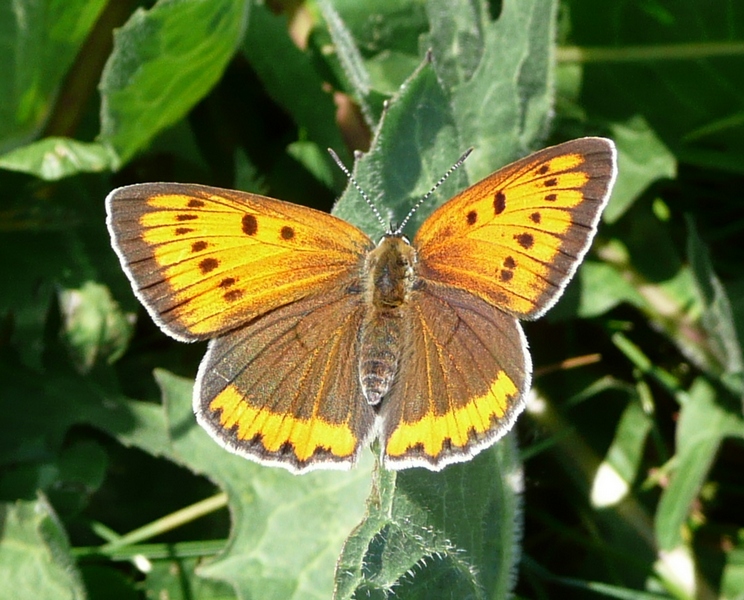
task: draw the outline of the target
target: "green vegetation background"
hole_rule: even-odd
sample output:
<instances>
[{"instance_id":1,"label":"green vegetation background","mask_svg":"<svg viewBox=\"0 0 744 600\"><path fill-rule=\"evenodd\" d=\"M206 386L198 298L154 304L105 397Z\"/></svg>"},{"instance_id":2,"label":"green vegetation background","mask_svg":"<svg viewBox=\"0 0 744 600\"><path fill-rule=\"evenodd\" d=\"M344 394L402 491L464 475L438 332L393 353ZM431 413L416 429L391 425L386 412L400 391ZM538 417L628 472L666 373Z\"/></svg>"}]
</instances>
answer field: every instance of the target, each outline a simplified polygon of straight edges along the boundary
<instances>
[{"instance_id":1,"label":"green vegetation background","mask_svg":"<svg viewBox=\"0 0 744 600\"><path fill-rule=\"evenodd\" d=\"M17 0L0 4L0 436L0 598L242 598L503 598L511 592L522 598L744 598L743 374L744 299L744 6L737 0L502 0L327 0L261 4L247 0L163 0L156 2L85 0ZM618 146L620 175L593 250L562 300L544 319L526 325L536 369L534 397L512 436L472 461L435 473L412 469L398 474L375 471L371 452L353 472L293 475L228 455L196 425L190 409L191 384L205 346L177 344L159 332L135 300L109 244L102 200L114 186L143 181L192 181L259 192L326 210L334 211L376 236L380 229L324 151L331 146L351 165L354 149L367 151L355 164L357 179L391 218L399 218L470 145L476 150L417 219L465 185L540 146L588 134L611 136Z\"/></svg>"}]
</instances>

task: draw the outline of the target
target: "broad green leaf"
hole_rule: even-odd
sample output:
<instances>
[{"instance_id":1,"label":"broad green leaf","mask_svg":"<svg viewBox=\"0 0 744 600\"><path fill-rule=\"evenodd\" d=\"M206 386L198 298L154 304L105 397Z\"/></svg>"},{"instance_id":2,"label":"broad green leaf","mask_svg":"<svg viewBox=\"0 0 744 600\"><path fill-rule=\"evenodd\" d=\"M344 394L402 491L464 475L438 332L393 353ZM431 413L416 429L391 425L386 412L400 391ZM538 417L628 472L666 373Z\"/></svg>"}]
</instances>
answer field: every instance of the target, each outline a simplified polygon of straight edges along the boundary
<instances>
[{"instance_id":1,"label":"broad green leaf","mask_svg":"<svg viewBox=\"0 0 744 600\"><path fill-rule=\"evenodd\" d=\"M157 134L183 117L216 83L240 42L248 15L249 3L244 0L196 0L189 2L178 0L160 0L149 10L138 9L123 28L116 32L113 51L105 67L100 84L102 98L100 140L112 147L121 163L128 161L134 154L146 147Z\"/></svg>"},{"instance_id":2,"label":"broad green leaf","mask_svg":"<svg viewBox=\"0 0 744 600\"><path fill-rule=\"evenodd\" d=\"M49 503L42 496L35 500L5 503L0 506L3 526L0 535L0 579L2 586L0 597L16 600L39 600L48 598L57 600L84 600L87 596L80 575L69 554L69 542L65 531Z\"/></svg>"},{"instance_id":3,"label":"broad green leaf","mask_svg":"<svg viewBox=\"0 0 744 600\"><path fill-rule=\"evenodd\" d=\"M106 146L98 143L84 143L73 139L49 137L19 148L0 156L0 168L31 174L44 180L52 181L82 172L100 172L111 168L113 164L112 154Z\"/></svg>"},{"instance_id":4,"label":"broad green leaf","mask_svg":"<svg viewBox=\"0 0 744 600\"><path fill-rule=\"evenodd\" d=\"M513 584L513 571L518 560L521 472L512 438L508 438L469 462L450 466L438 474L417 468L400 472L378 471L372 495L368 498L367 517L347 541L338 563L336 598L344 599L362 596L382 597L392 592L406 598L450 597L499 598L507 597Z\"/></svg>"},{"instance_id":5,"label":"broad green leaf","mask_svg":"<svg viewBox=\"0 0 744 600\"><path fill-rule=\"evenodd\" d=\"M474 11L470 31L483 30L480 36L465 37L469 43L461 48L456 44L450 46L451 38L443 31L441 37L431 36L434 64L446 94L450 100L462 151L471 145L476 150L464 165L472 182L539 147L547 134L547 127L553 100L553 74L552 59L556 3L551 0L533 0L526 2L504 2L498 19L492 21L486 3L478 3L479 8ZM457 9L458 3L436 0L429 5L436 18L446 18L458 23L460 33L468 29ZM446 65L459 64L467 65L461 73L448 68L440 72L439 59Z\"/></svg>"},{"instance_id":6,"label":"broad green leaf","mask_svg":"<svg viewBox=\"0 0 744 600\"><path fill-rule=\"evenodd\" d=\"M401 88L398 95L393 98L381 121L370 151L355 163L354 175L361 187L378 207L386 223L384 229L354 187L350 184L334 208L334 214L360 227L375 239L380 237L389 224L399 224L417 200L421 198L458 158L456 154L458 147L455 126L444 95L431 66L426 60ZM438 190L437 201L464 187L464 171L460 169ZM433 209L430 203L415 213L410 230L414 232L426 213Z\"/></svg>"},{"instance_id":7,"label":"broad green leaf","mask_svg":"<svg viewBox=\"0 0 744 600\"><path fill-rule=\"evenodd\" d=\"M15 0L0 3L0 85L0 154L4 154L10 150L29 141L39 134L54 105L54 101L64 77L85 39L105 5L105 0Z\"/></svg>"},{"instance_id":8,"label":"broad green leaf","mask_svg":"<svg viewBox=\"0 0 744 600\"><path fill-rule=\"evenodd\" d=\"M192 412L192 382L159 370L156 377L163 391L164 404L161 416L154 420L168 446L152 447L153 437L141 438L136 431L127 436L129 442L154 450L198 473L205 474L228 493L232 520L232 533L225 551L215 559L199 567L199 574L231 584L240 598L329 598L332 592L334 566L346 535L362 517L365 498L369 492L371 467L368 453L357 468L348 472L325 471L296 476L282 469L261 466L227 452L198 426Z\"/></svg>"},{"instance_id":9,"label":"broad green leaf","mask_svg":"<svg viewBox=\"0 0 744 600\"><path fill-rule=\"evenodd\" d=\"M576 282L571 285L566 295L570 295L573 287L578 288L579 300L578 308L570 314L585 318L596 317L605 313L621 303L626 302L638 307L645 306L645 299L627 278L623 277L623 273L610 264L587 260L582 265L576 277ZM554 321L558 316L569 316L562 314L561 307L562 301L556 309L556 314L551 314L549 318Z\"/></svg>"},{"instance_id":10,"label":"broad green leaf","mask_svg":"<svg viewBox=\"0 0 744 600\"><path fill-rule=\"evenodd\" d=\"M673 178L676 174L676 159L658 138L655 133L641 117L634 117L625 123L616 123L611 128L611 137L616 143L618 154L618 176L610 201L603 214L603 220L608 223L614 223L627 211L629 207L651 183L662 178Z\"/></svg>"}]
</instances>

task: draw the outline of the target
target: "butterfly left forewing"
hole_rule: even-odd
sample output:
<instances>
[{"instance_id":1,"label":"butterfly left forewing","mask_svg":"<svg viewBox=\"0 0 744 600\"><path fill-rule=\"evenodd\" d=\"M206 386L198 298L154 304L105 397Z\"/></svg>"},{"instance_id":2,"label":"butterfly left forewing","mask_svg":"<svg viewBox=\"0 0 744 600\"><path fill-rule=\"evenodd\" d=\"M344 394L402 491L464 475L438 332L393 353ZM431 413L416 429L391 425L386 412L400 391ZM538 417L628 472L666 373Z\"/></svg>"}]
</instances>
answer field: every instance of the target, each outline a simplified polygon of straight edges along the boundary
<instances>
[{"instance_id":1,"label":"butterfly left forewing","mask_svg":"<svg viewBox=\"0 0 744 600\"><path fill-rule=\"evenodd\" d=\"M413 294L407 316L410 327L406 332L406 351L402 354L398 378L381 410L383 459L386 466L396 469L419 465L438 470L451 463L467 460L475 453L493 443L508 431L524 406L524 396L530 384L531 365L521 327L515 318L467 292L445 286L427 283Z\"/></svg>"},{"instance_id":2,"label":"butterfly left forewing","mask_svg":"<svg viewBox=\"0 0 744 600\"><path fill-rule=\"evenodd\" d=\"M190 184L154 183L128 186L113 191L107 198L108 225L115 249L138 297L159 326L173 337L186 341L211 338L230 330L259 315L302 298L325 285L333 286L350 271L357 269L372 243L360 230L337 218L308 208L249 193Z\"/></svg>"},{"instance_id":3,"label":"butterfly left forewing","mask_svg":"<svg viewBox=\"0 0 744 600\"><path fill-rule=\"evenodd\" d=\"M556 302L590 245L602 211L607 202L616 173L614 144L609 140L600 138L582 138L539 151L500 170L462 192L435 211L424 223L413 241L418 250L420 277L470 291L491 304L500 307L521 318L534 318L541 315Z\"/></svg>"}]
</instances>

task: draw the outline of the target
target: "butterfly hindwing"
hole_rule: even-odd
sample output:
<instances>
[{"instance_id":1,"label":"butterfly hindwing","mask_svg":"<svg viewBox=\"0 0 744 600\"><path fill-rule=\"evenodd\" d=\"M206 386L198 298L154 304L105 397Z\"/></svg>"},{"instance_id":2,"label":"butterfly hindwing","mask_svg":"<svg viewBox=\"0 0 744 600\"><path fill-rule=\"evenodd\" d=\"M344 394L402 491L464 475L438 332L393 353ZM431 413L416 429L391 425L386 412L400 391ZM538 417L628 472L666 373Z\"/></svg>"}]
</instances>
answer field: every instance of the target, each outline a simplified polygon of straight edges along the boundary
<instances>
[{"instance_id":1,"label":"butterfly hindwing","mask_svg":"<svg viewBox=\"0 0 744 600\"><path fill-rule=\"evenodd\" d=\"M249 193L188 184L155 183L129 186L117 189L107 197L108 225L116 251L137 295L157 323L172 336L185 341L213 338L277 307L285 305L325 288L336 289L338 278L359 267L372 243L366 235L348 223L324 213L289 203Z\"/></svg>"},{"instance_id":2,"label":"butterfly hindwing","mask_svg":"<svg viewBox=\"0 0 744 600\"><path fill-rule=\"evenodd\" d=\"M407 349L402 356L398 380L386 400L381 413L384 463L393 469L415 465L437 470L451 463L465 460L506 433L524 406L524 395L530 384L531 363L521 327L515 318L468 293L454 288L429 284L415 293L411 301Z\"/></svg>"},{"instance_id":3,"label":"butterfly hindwing","mask_svg":"<svg viewBox=\"0 0 744 600\"><path fill-rule=\"evenodd\" d=\"M419 271L422 278L464 289L521 318L537 318L555 303L589 247L615 177L615 151L612 142L601 138L582 138L539 151L500 170L462 192L439 208L423 224L413 240L419 252Z\"/></svg>"},{"instance_id":4,"label":"butterfly hindwing","mask_svg":"<svg viewBox=\"0 0 744 600\"><path fill-rule=\"evenodd\" d=\"M357 335L363 316L360 294L349 294L341 287L326 294L308 297L278 309L212 342L200 368L194 398L194 409L199 421L220 443L233 452L267 464L279 464L298 473L319 466L344 468L354 463L372 431L375 416L372 409L362 398L359 381Z\"/></svg>"}]
</instances>

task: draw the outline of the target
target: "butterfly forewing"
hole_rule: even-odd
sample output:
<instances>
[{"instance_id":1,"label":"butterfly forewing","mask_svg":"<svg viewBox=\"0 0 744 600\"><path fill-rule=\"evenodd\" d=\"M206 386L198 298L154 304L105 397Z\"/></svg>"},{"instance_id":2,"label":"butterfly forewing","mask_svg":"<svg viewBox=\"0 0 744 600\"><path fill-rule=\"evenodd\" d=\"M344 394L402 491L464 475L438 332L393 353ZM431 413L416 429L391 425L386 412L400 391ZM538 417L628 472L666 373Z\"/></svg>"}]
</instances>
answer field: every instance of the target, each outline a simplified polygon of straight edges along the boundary
<instances>
[{"instance_id":1,"label":"butterfly forewing","mask_svg":"<svg viewBox=\"0 0 744 600\"><path fill-rule=\"evenodd\" d=\"M420 274L422 278L464 289L521 318L534 318L542 314L555 303L589 247L615 177L615 151L611 141L600 138L582 138L537 152L500 170L459 194L439 208L423 224L413 241L419 252Z\"/></svg>"},{"instance_id":2,"label":"butterfly forewing","mask_svg":"<svg viewBox=\"0 0 744 600\"><path fill-rule=\"evenodd\" d=\"M117 189L107 198L108 222L115 248L138 296L155 320L166 332L179 339L190 340L212 338L273 309L298 300L327 286L335 288L339 278L361 268L363 257L374 244L360 230L337 218L300 206L248 193L188 184L140 184Z\"/></svg>"}]
</instances>

